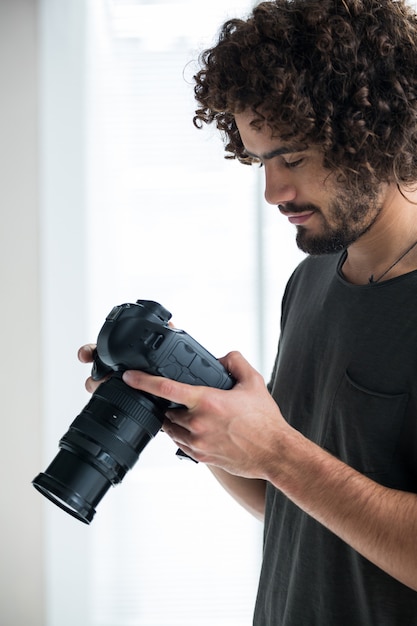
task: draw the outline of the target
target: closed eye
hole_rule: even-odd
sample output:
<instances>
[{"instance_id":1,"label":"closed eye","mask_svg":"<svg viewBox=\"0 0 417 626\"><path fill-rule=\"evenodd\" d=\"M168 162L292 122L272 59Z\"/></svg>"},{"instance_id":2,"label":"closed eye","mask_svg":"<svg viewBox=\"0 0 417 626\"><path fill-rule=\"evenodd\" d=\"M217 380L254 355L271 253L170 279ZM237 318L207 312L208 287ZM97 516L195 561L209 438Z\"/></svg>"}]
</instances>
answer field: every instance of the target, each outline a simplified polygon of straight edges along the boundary
<instances>
[{"instance_id":1,"label":"closed eye","mask_svg":"<svg viewBox=\"0 0 417 626\"><path fill-rule=\"evenodd\" d=\"M303 157L304 158L300 158L295 161L289 162L284 161L284 166L289 169L293 169L298 167L299 166L304 162L305 158ZM259 168L263 168L264 164L260 159L253 158L251 164L257 164Z\"/></svg>"},{"instance_id":2,"label":"closed eye","mask_svg":"<svg viewBox=\"0 0 417 626\"><path fill-rule=\"evenodd\" d=\"M304 159L304 157L300 158L295 161L289 162L285 162L285 166L290 169L295 168L299 166L303 163Z\"/></svg>"}]
</instances>

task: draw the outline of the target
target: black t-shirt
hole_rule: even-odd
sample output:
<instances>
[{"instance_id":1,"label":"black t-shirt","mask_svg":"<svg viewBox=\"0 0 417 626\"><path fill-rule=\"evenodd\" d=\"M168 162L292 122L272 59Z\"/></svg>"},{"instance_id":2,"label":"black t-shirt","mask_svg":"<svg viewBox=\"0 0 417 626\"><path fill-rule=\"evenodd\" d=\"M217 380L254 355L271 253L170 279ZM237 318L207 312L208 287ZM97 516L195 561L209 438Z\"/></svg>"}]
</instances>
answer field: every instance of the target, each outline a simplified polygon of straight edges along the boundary
<instances>
[{"instance_id":1,"label":"black t-shirt","mask_svg":"<svg viewBox=\"0 0 417 626\"><path fill-rule=\"evenodd\" d=\"M417 493L417 271L380 283L356 286L345 281L340 272L343 256L331 255L320 257L309 257L297 268L289 282L283 300L280 343L270 389L284 416L293 427L352 467L386 487ZM272 486L268 484L264 544L264 557L254 621L254 626L412 626L417 623L417 593L390 577L297 507Z\"/></svg>"}]
</instances>

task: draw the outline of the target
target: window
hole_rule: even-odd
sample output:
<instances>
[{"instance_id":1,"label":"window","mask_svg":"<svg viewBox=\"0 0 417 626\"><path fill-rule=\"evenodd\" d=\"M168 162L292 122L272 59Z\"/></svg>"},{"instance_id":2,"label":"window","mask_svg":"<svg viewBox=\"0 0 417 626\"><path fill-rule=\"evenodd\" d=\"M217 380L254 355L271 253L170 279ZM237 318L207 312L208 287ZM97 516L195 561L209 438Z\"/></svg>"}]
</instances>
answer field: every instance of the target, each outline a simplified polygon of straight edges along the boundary
<instances>
[{"instance_id":1,"label":"window","mask_svg":"<svg viewBox=\"0 0 417 626\"><path fill-rule=\"evenodd\" d=\"M75 363L75 349L85 341L94 340L107 314L115 304L144 298L159 301L173 313L173 321L218 356L238 348L268 379L278 339L281 294L288 276L299 259L292 230L263 200L260 170L225 160L221 139L213 129L196 130L192 123L194 105L191 78L199 50L210 45L217 29L227 16L240 15L250 8L250 2L217 0L204 7L204 17L192 2L107 0L69 3L43 1L44 49L44 177L46 241L52 242L44 258L46 307L50 313L45 330L49 379L46 392L46 462L56 453L58 440L87 399L78 389L89 372ZM89 528L47 503L47 534L48 626L213 626L241 626L250 625L260 564L262 527L224 493L203 465L177 461L173 444L160 433L143 452L137 464L118 487L105 495ZM57 343L65 363L64 373L52 371ZM85 76L70 89L67 65L75 61L74 76Z\"/></svg>"}]
</instances>

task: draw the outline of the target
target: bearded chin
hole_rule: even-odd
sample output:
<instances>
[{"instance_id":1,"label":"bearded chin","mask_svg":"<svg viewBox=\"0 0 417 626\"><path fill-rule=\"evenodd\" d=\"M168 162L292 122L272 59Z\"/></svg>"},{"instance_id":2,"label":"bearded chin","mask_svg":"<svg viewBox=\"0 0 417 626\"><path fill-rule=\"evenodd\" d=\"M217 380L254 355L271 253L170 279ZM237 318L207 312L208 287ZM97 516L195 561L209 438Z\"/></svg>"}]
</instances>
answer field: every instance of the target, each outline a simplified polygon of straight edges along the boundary
<instances>
[{"instance_id":1,"label":"bearded chin","mask_svg":"<svg viewBox=\"0 0 417 626\"><path fill-rule=\"evenodd\" d=\"M323 217L323 224L322 233L315 235L310 233L309 229L301 225L297 227L296 243L301 250L309 255L316 256L341 252L356 241L363 235L370 230L377 219L382 209L377 200L377 194L374 193L359 199L353 198L353 202L342 196L332 207L332 227Z\"/></svg>"},{"instance_id":2,"label":"bearded chin","mask_svg":"<svg viewBox=\"0 0 417 626\"><path fill-rule=\"evenodd\" d=\"M357 233L341 231L320 235L322 236L313 236L309 235L308 230L298 225L297 230L296 242L299 249L308 254L313 256L317 256L336 253L344 250L361 236L363 232Z\"/></svg>"}]
</instances>

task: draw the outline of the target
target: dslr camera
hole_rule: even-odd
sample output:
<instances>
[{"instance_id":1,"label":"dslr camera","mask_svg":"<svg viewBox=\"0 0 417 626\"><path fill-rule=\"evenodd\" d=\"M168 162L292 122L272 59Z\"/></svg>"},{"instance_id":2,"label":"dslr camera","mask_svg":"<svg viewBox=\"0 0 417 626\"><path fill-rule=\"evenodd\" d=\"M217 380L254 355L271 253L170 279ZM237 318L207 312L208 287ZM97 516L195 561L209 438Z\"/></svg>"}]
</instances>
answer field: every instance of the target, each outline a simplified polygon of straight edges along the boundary
<instances>
[{"instance_id":1,"label":"dslr camera","mask_svg":"<svg viewBox=\"0 0 417 626\"><path fill-rule=\"evenodd\" d=\"M185 332L168 326L171 315L164 307L153 301L139 300L135 303L127 303L114 307L107 317L98 335L96 352L91 375L96 380L108 377L92 395L89 402L75 419L59 442L60 450L44 473L40 473L32 482L35 488L55 504L82 522L89 524L95 515L95 509L111 485L120 483L139 458L140 453L161 428L166 410L180 406L168 401L134 389L125 384L121 377L126 369L136 369L189 384L229 389L233 386L234 380L217 359ZM179 449L177 455L187 457Z\"/></svg>"}]
</instances>

